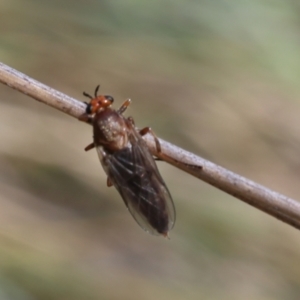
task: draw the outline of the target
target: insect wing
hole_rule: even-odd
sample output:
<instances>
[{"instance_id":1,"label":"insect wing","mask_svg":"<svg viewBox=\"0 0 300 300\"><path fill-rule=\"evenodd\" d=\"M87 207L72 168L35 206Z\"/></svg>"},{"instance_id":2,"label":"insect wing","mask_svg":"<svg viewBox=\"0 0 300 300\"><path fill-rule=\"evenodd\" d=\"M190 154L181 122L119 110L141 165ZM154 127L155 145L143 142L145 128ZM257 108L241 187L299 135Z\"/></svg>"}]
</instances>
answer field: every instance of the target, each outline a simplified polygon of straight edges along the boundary
<instances>
[{"instance_id":1,"label":"insect wing","mask_svg":"<svg viewBox=\"0 0 300 300\"><path fill-rule=\"evenodd\" d=\"M128 133L130 146L117 151L111 154L104 153L103 148L97 147L97 151L103 166L109 178L119 192L130 212L139 225L146 231L156 235L160 234L167 235L168 231L173 228L175 221L175 208L170 194L158 170L155 162L145 142L137 131L131 126Z\"/></svg>"}]
</instances>

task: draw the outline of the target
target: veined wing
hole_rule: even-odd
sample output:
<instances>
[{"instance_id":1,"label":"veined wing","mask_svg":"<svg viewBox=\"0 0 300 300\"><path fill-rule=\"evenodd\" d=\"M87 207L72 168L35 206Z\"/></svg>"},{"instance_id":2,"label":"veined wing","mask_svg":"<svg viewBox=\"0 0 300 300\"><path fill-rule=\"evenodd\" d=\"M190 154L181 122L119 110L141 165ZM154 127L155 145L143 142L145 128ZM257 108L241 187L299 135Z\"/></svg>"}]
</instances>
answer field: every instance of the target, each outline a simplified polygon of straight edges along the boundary
<instances>
[{"instance_id":1,"label":"veined wing","mask_svg":"<svg viewBox=\"0 0 300 300\"><path fill-rule=\"evenodd\" d=\"M156 235L160 234L167 235L168 231L173 228L175 221L175 208L170 194L158 170L155 162L145 142L132 125L128 135L130 142L128 146L111 154L104 152L105 151L97 146L97 151L103 166L110 180L119 192L130 212L139 225L145 230Z\"/></svg>"}]
</instances>

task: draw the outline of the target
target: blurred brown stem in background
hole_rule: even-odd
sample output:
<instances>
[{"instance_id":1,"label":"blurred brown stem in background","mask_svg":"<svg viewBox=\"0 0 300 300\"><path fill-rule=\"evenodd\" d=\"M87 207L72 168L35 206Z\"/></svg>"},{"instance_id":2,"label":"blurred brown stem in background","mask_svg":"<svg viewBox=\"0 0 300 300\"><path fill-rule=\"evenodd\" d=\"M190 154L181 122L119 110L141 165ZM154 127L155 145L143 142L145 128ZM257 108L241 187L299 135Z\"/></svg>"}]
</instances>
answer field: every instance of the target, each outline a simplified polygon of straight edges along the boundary
<instances>
[{"instance_id":1,"label":"blurred brown stem in background","mask_svg":"<svg viewBox=\"0 0 300 300\"><path fill-rule=\"evenodd\" d=\"M161 146L161 152L157 153L153 139L150 135L146 135L145 139L153 155L194 176L261 210L294 227L300 229L300 204L296 201L262 186L225 169L165 141L159 139ZM81 114L85 112L85 104L53 89L1 63L0 64L0 81L4 84L21 92L41 102L66 113L71 116L78 118Z\"/></svg>"}]
</instances>

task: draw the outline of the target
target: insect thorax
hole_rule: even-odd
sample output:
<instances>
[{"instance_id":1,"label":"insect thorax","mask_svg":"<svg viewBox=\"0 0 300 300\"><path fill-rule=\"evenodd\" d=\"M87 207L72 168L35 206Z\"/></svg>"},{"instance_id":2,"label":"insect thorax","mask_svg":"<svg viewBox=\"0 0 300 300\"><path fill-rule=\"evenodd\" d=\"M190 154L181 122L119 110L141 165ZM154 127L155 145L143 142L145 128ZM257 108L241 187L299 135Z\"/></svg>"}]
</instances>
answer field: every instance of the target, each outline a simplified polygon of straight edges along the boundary
<instances>
[{"instance_id":1,"label":"insect thorax","mask_svg":"<svg viewBox=\"0 0 300 300\"><path fill-rule=\"evenodd\" d=\"M96 145L100 145L111 150L118 150L123 148L127 145L128 141L126 119L122 115L111 109L107 109L104 111L100 112L95 115L93 124L94 130L94 141Z\"/></svg>"}]
</instances>

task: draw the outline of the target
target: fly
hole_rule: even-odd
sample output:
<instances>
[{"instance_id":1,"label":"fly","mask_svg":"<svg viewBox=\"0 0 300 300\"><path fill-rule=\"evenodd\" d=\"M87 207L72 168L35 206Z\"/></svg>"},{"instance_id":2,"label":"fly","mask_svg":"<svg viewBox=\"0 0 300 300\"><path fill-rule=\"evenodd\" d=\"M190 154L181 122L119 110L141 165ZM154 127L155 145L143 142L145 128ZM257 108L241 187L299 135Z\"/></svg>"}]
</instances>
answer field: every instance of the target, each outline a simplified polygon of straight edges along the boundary
<instances>
[{"instance_id":1,"label":"fly","mask_svg":"<svg viewBox=\"0 0 300 300\"><path fill-rule=\"evenodd\" d=\"M175 221L175 208L169 191L159 172L154 159L142 136L148 133L153 135L156 144L157 152L161 151L159 141L150 128L146 127L141 130L137 130L135 126L134 121L131 117L125 118L123 114L132 101L128 98L117 111L111 107L114 101L113 97L106 95L98 95L99 85L95 89L94 97L84 92L83 95L91 99L87 105L85 113L79 117L79 120L91 123L93 126L93 133L94 137L93 142L84 149L87 151L95 147L103 168L107 175L107 185L115 187L121 196L125 204L133 217L144 230L155 235L159 235L168 236L168 232L173 228Z\"/></svg>"}]
</instances>

